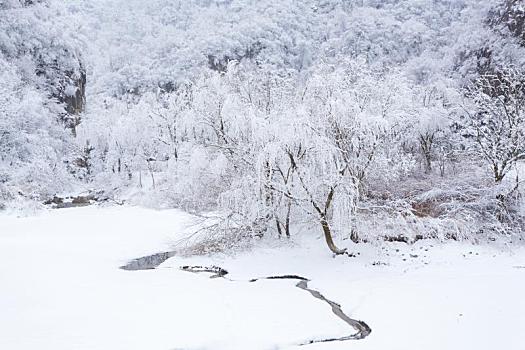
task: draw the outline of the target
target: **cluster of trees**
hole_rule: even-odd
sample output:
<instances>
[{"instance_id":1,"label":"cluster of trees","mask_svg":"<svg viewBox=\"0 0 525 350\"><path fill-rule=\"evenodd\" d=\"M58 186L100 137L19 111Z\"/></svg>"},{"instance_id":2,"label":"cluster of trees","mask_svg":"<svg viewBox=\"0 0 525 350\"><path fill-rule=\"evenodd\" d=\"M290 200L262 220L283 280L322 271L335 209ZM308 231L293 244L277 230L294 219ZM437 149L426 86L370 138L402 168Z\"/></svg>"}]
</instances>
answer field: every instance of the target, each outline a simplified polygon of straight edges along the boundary
<instances>
[{"instance_id":1,"label":"cluster of trees","mask_svg":"<svg viewBox=\"0 0 525 350\"><path fill-rule=\"evenodd\" d=\"M524 230L521 174L525 148L524 89L525 48L518 33L523 11L512 1L502 1L497 7L490 1L459 0L319 1L202 0L178 2L158 0L144 2L88 0L75 2L0 0L0 199L11 199L19 195L41 200L76 184L105 189L106 193L161 206L179 207L193 211L220 210L226 219L218 231L291 236L304 224L315 225L335 255L344 253L334 242L335 235L359 242L376 238L405 240L425 236L442 238L483 237L497 233L519 233Z\"/></svg>"},{"instance_id":2,"label":"cluster of trees","mask_svg":"<svg viewBox=\"0 0 525 350\"><path fill-rule=\"evenodd\" d=\"M336 63L341 59L364 57L367 63L380 68L395 66L404 71L412 80L424 83L432 82L437 77L454 75L454 79L472 78L478 65L485 61L478 51L486 46L492 49L491 63L523 62L523 52L512 46L509 40L501 40L499 33L486 23L495 5L493 1L458 0L379 1L375 0L343 1L307 0L303 1L209 0L172 1L154 0L142 3L119 0L81 0L73 2L60 2L64 12L54 20L65 23L75 23L76 36L84 40L83 52L90 69L90 89L96 100L128 94L141 95L159 88L169 92L180 84L192 80L207 68L224 71L231 60L249 60L278 69L305 71L320 60Z\"/></svg>"},{"instance_id":3,"label":"cluster of trees","mask_svg":"<svg viewBox=\"0 0 525 350\"><path fill-rule=\"evenodd\" d=\"M440 220L461 220L458 211L467 216L477 215L476 221L468 221L463 228L454 227L452 234L443 228L443 235L455 238L477 234L497 222L500 231L518 215L520 186L518 166L525 157L525 114L523 100L525 74L512 68L494 75L483 75L467 88L459 90L445 85L422 86L414 84L399 69L372 69L364 60L347 60L332 64L319 64L306 75L281 71L279 75L248 63L230 63L225 73L208 71L190 84L182 85L174 92L143 95L138 103L115 102L88 128L80 128L79 137L88 149L87 165L91 180L120 188L126 183L136 185L151 193L161 203L196 211L219 209L230 219L228 229L239 227L258 236L272 232L279 236L291 236L294 225L307 222L317 225L331 250L337 254L344 253L334 243L333 234L344 234L357 241L371 238L361 232L359 219L374 217L378 210L407 224L412 220L433 220L435 225L444 225ZM421 198L435 195L436 190L441 190L441 198L433 197L429 204ZM434 235L437 228L427 228L418 235ZM436 214L423 205L441 206ZM459 187L468 181L470 188ZM452 205L454 210L441 210Z\"/></svg>"},{"instance_id":4,"label":"cluster of trees","mask_svg":"<svg viewBox=\"0 0 525 350\"><path fill-rule=\"evenodd\" d=\"M68 169L68 158L74 148L74 141L66 127L74 128L78 123L78 114L83 107L85 76L79 56L75 49L74 39L52 21L56 11L43 1L11 0L0 2L0 203L20 196L37 200L69 188L72 178Z\"/></svg>"}]
</instances>

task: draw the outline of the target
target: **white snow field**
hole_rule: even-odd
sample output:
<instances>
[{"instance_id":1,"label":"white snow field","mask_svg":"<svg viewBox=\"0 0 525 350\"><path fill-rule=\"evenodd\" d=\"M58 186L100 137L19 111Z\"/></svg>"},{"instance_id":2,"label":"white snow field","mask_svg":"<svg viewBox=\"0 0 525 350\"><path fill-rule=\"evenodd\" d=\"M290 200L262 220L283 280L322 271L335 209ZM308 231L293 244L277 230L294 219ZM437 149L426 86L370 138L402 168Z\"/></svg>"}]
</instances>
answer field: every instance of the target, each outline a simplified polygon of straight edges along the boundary
<instances>
[{"instance_id":1,"label":"white snow field","mask_svg":"<svg viewBox=\"0 0 525 350\"><path fill-rule=\"evenodd\" d=\"M295 274L310 278L309 286L341 305L344 312L352 318L365 321L373 331L366 339L305 345L305 349L387 349L391 350L456 349L524 349L525 309L525 249L477 246L466 243L442 244L434 242L420 242L414 245L392 244L382 247L346 244L359 256L333 258L322 241L313 238L270 246L270 242L261 242L260 247L232 256L219 255L187 258L173 257L154 270L125 271L118 268L133 258L170 249L171 245L185 234L195 218L176 210L159 211L130 207L88 207L43 212L33 217L0 216L0 349L102 350L135 349L292 349L309 340L346 336L355 331L334 315L327 304L295 286L296 282L289 280L265 280L249 283L249 279L274 275ZM224 278L209 278L209 274L195 274L179 270L184 264L219 265L231 272Z\"/></svg>"}]
</instances>

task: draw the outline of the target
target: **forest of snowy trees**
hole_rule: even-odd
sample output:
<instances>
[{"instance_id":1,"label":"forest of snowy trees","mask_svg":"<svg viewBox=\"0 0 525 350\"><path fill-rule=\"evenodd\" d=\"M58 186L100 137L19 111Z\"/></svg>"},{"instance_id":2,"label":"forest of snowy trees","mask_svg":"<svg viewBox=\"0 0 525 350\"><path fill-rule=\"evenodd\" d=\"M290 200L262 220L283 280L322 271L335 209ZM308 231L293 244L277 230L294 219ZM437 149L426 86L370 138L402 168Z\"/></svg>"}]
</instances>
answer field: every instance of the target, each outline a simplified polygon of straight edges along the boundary
<instances>
[{"instance_id":1,"label":"forest of snowy trees","mask_svg":"<svg viewBox=\"0 0 525 350\"><path fill-rule=\"evenodd\" d=\"M180 208L195 213L217 212L222 219L209 233L227 242L263 235L279 237L294 236L306 228L322 233L334 254L344 253L335 242L347 238L357 242L395 240L410 242L425 238L481 241L498 239L521 240L525 231L525 36L525 6L521 0L333 0L278 1L236 0L147 1L131 0L106 1L100 0L0 0L0 208L22 207L67 194L90 190L105 198L156 207Z\"/></svg>"}]
</instances>

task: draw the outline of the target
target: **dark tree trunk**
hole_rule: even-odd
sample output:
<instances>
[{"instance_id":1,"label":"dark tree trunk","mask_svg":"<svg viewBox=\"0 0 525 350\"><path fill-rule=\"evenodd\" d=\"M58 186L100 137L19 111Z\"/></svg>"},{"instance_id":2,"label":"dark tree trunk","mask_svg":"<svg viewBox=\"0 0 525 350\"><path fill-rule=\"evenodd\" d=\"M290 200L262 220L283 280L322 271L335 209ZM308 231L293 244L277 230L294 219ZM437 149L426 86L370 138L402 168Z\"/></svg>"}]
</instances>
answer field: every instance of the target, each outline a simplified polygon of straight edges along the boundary
<instances>
[{"instance_id":1,"label":"dark tree trunk","mask_svg":"<svg viewBox=\"0 0 525 350\"><path fill-rule=\"evenodd\" d=\"M341 255L345 253L347 249L338 249L333 240L331 230L328 222L324 216L320 218L320 223L322 227L326 242L329 248L333 253L337 255Z\"/></svg>"}]
</instances>

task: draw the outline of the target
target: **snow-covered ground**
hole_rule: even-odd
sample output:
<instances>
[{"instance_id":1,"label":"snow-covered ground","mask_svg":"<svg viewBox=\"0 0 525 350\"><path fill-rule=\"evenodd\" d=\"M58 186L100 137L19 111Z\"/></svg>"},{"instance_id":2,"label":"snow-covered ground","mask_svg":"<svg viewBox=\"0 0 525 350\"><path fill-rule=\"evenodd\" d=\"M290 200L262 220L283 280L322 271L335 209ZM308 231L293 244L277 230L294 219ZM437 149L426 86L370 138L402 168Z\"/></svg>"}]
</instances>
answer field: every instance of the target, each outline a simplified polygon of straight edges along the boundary
<instances>
[{"instance_id":1,"label":"snow-covered ground","mask_svg":"<svg viewBox=\"0 0 525 350\"><path fill-rule=\"evenodd\" d=\"M295 274L310 278L309 287L338 302L350 317L365 321L373 330L366 339L308 345L307 349L397 349L402 350L441 349L523 349L523 331L525 324L525 248L474 246L467 243L441 244L421 242L413 246L393 243L383 247L368 245L349 245L352 251L360 254L355 258L332 258L322 241L310 238L279 244L262 241L259 248L232 256L222 255L186 258L173 257L154 270L125 272L118 267L134 258L170 249L172 243L184 235L195 221L190 215L174 210L157 211L130 207L86 207L45 212L33 217L0 216L0 349L104 349L293 349L303 341L348 335L353 331L332 313L329 306L298 287L290 280L266 280L250 283L249 279L274 275ZM186 264L218 264L230 272L227 280L181 271L179 267Z\"/></svg>"}]
</instances>

